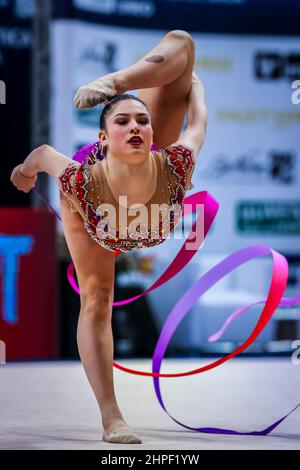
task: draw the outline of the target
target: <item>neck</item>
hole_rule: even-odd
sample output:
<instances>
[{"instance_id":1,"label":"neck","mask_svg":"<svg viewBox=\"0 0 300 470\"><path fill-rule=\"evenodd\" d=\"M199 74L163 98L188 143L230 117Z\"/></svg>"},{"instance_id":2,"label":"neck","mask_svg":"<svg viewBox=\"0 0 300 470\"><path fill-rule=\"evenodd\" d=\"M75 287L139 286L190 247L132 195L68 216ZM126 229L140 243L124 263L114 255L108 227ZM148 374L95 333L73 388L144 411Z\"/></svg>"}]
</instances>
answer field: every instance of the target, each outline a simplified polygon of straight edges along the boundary
<instances>
[{"instance_id":1,"label":"neck","mask_svg":"<svg viewBox=\"0 0 300 470\"><path fill-rule=\"evenodd\" d=\"M152 158L150 158L150 153L142 162L135 164L130 164L120 161L120 159L116 158L111 154L108 154L104 161L105 161L105 168L109 182L116 187L124 188L125 184L127 189L127 194L134 196L140 194L145 191L145 187L152 178L154 171Z\"/></svg>"}]
</instances>

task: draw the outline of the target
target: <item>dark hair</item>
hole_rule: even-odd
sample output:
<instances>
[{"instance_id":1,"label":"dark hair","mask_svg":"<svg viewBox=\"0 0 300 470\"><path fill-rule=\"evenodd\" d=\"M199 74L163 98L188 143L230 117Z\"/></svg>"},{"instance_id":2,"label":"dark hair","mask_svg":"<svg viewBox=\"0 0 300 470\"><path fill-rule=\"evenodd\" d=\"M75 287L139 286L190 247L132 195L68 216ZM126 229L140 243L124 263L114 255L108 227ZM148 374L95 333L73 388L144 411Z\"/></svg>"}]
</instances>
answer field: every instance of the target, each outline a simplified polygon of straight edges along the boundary
<instances>
[{"instance_id":1,"label":"dark hair","mask_svg":"<svg viewBox=\"0 0 300 470\"><path fill-rule=\"evenodd\" d=\"M104 130L107 131L106 122L107 118L110 114L114 106L119 102L123 100L133 99L140 102L141 103L148 109L148 107L144 101L136 96L131 94L123 94L119 95L115 95L111 98L110 98L108 102L104 107L101 113L100 118L99 124L100 130Z\"/></svg>"}]
</instances>

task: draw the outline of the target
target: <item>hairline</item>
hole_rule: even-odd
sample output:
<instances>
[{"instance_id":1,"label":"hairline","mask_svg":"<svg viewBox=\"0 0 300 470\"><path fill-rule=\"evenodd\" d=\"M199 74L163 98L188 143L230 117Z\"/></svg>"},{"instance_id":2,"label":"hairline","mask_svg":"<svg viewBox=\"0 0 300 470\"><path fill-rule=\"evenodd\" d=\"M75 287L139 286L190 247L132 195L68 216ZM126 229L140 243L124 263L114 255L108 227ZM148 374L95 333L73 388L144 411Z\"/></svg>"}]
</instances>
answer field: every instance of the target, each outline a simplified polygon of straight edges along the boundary
<instances>
[{"instance_id":1,"label":"hairline","mask_svg":"<svg viewBox=\"0 0 300 470\"><path fill-rule=\"evenodd\" d=\"M151 119L147 105L147 104L137 97L133 96L132 97L125 94L126 95L117 95L120 96L128 97L129 98L116 100L116 102L114 102L114 97L112 98L110 102L108 102L102 111L100 118L100 124L103 114L104 109L105 111L105 107L110 105L110 108L107 113L103 120L103 124L102 128L100 125L100 131L105 131L105 129L107 121L110 117L114 117L118 115L119 114L112 116L113 111L113 107L117 105L122 101L129 100L137 101L145 107L148 113L140 113L140 115L144 115ZM124 115L128 115L130 114L124 113L122 114ZM123 113L118 113L121 114Z\"/></svg>"}]
</instances>

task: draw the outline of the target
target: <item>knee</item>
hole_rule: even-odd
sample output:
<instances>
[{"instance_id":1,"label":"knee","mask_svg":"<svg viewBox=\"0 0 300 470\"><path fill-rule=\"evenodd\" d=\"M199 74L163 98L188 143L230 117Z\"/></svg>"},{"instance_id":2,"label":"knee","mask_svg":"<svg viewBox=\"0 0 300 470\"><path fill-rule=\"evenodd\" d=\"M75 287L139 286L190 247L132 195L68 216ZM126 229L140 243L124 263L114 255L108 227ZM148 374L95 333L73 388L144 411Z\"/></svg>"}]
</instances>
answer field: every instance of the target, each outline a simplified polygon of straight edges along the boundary
<instances>
[{"instance_id":1,"label":"knee","mask_svg":"<svg viewBox=\"0 0 300 470\"><path fill-rule=\"evenodd\" d=\"M87 287L80 292L81 310L82 314L87 315L92 318L96 320L101 320L109 318L111 313L112 307L113 297L113 293L112 289L103 287L99 287L95 288L91 287Z\"/></svg>"},{"instance_id":2,"label":"knee","mask_svg":"<svg viewBox=\"0 0 300 470\"><path fill-rule=\"evenodd\" d=\"M177 39L182 39L194 52L195 46L195 45L194 41L192 37L188 32L184 30L176 29L177 30L172 30L167 33L167 35Z\"/></svg>"}]
</instances>

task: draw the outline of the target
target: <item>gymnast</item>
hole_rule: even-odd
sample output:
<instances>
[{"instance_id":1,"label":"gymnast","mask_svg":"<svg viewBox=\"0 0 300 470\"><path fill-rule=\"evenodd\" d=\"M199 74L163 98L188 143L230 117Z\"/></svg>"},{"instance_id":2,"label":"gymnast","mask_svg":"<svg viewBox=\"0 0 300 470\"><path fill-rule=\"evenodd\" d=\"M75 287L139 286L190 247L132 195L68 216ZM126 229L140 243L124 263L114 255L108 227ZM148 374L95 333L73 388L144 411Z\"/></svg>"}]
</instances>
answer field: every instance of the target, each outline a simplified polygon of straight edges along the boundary
<instances>
[{"instance_id":1,"label":"gymnast","mask_svg":"<svg viewBox=\"0 0 300 470\"><path fill-rule=\"evenodd\" d=\"M84 159L69 158L46 144L39 146L30 153L24 161L13 169L10 179L16 188L27 193L34 187L39 172L45 172L58 182L63 230L70 255L75 266L80 292L80 311L77 330L77 340L80 357L86 374L97 401L102 421L104 441L116 443L142 443L141 439L125 420L117 403L113 380L113 339L111 323L116 255L128 251L156 245L165 241L178 222L183 206L184 193L193 187L191 180L197 157L205 139L207 120L207 111L203 84L194 72L195 44L190 34L182 30L172 30L163 36L154 48L133 65L119 71L105 75L79 88L74 99L76 108L90 108L100 103L104 105L100 119L99 139L94 145L81 149ZM165 208L173 207L170 214L166 209L158 223L153 223L150 208L161 204ZM187 112L187 129L181 133L184 117ZM126 93L131 90L140 90L137 96ZM141 216L136 218L137 210Z\"/></svg>"}]
</instances>

